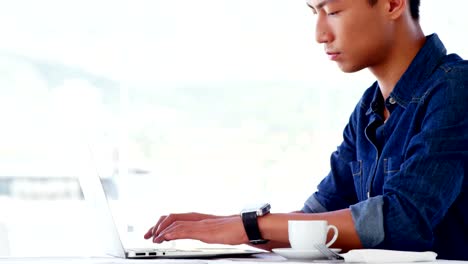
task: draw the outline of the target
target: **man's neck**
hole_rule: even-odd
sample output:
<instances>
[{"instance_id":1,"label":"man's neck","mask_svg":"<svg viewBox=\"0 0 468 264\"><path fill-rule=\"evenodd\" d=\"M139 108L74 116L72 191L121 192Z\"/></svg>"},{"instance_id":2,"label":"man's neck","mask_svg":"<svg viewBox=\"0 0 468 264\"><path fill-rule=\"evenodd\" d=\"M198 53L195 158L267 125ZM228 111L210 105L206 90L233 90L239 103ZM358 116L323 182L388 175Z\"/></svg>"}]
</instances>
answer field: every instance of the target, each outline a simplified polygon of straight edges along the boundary
<instances>
[{"instance_id":1,"label":"man's neck","mask_svg":"<svg viewBox=\"0 0 468 264\"><path fill-rule=\"evenodd\" d=\"M397 32L395 40L392 44L392 50L386 57L387 59L378 65L369 67L369 69L377 79L384 99L387 99L397 83L400 79L424 44L426 39L419 25L413 22L412 26L405 27L401 32Z\"/></svg>"}]
</instances>

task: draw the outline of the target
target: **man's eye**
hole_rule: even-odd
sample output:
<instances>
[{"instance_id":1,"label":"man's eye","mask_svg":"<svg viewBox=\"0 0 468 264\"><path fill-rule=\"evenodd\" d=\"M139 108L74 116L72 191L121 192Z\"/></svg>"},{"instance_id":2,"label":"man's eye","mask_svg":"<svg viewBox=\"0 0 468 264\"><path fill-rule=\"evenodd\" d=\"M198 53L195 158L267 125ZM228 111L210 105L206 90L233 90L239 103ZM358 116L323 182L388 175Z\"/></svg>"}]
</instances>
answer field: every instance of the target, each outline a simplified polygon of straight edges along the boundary
<instances>
[{"instance_id":1,"label":"man's eye","mask_svg":"<svg viewBox=\"0 0 468 264\"><path fill-rule=\"evenodd\" d=\"M329 16L333 16L337 15L340 11L334 11L336 12L330 12L326 14Z\"/></svg>"}]
</instances>

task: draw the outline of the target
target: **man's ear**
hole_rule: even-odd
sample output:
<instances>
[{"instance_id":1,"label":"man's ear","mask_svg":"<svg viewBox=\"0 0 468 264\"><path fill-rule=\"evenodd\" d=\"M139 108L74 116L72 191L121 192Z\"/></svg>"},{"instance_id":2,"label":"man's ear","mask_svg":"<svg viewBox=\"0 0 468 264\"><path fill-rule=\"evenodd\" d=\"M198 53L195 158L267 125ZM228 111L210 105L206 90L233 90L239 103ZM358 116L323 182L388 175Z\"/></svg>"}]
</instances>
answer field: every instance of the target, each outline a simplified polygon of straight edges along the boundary
<instances>
[{"instance_id":1,"label":"man's ear","mask_svg":"<svg viewBox=\"0 0 468 264\"><path fill-rule=\"evenodd\" d=\"M407 0L384 0L386 3L386 11L388 15L389 18L393 19L397 19L403 15L404 15L405 12L407 12Z\"/></svg>"}]
</instances>

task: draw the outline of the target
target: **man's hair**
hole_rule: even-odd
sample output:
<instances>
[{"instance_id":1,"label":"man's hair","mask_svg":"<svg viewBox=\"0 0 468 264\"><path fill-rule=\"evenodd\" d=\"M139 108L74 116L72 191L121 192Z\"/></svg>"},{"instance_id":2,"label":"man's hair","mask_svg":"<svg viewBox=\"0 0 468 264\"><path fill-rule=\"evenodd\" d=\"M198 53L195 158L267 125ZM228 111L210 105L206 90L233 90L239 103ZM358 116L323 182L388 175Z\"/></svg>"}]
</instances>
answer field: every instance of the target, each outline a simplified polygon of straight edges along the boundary
<instances>
[{"instance_id":1,"label":"man's hair","mask_svg":"<svg viewBox=\"0 0 468 264\"><path fill-rule=\"evenodd\" d=\"M411 14L413 19L418 20L420 16L419 11L420 4L420 0L408 0L409 2ZM368 0L368 1L371 5L375 5L376 4L378 0Z\"/></svg>"}]
</instances>

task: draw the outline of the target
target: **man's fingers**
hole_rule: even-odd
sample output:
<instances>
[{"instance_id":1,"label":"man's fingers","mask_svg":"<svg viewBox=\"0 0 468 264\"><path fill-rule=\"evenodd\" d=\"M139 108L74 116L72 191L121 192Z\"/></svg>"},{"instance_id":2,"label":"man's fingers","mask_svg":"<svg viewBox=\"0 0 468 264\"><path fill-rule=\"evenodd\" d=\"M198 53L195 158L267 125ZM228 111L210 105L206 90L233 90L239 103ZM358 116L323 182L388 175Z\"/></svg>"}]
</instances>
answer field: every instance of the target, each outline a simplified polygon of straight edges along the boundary
<instances>
[{"instance_id":1,"label":"man's fingers","mask_svg":"<svg viewBox=\"0 0 468 264\"><path fill-rule=\"evenodd\" d=\"M144 238L144 239L148 239L152 236L153 232L152 233L153 227L152 227L145 233Z\"/></svg>"},{"instance_id":2,"label":"man's fingers","mask_svg":"<svg viewBox=\"0 0 468 264\"><path fill-rule=\"evenodd\" d=\"M172 216L168 216L159 226L159 231L153 233L153 243L159 243L179 239L192 239L199 240L206 243L211 243L230 244L232 245L246 243L248 240L243 228L242 221L239 216L219 218L212 218L201 220L193 220L199 216L195 214L195 218L191 217L186 221L179 219L175 220L170 220ZM184 215L182 218L188 215ZM168 226L167 223L171 223Z\"/></svg>"},{"instance_id":3,"label":"man's fingers","mask_svg":"<svg viewBox=\"0 0 468 264\"><path fill-rule=\"evenodd\" d=\"M154 226L150 228L144 236L145 239L149 239L153 236L153 241L160 241L160 239L156 239L156 237L160 236L162 232L166 230L170 226L174 223L180 221L193 222L202 221L200 220L219 218L219 216L202 214L196 213L187 213L185 214L168 214L170 215L160 217L158 221Z\"/></svg>"},{"instance_id":4,"label":"man's fingers","mask_svg":"<svg viewBox=\"0 0 468 264\"><path fill-rule=\"evenodd\" d=\"M171 225L175 222L179 220L181 218L183 218L183 215L174 214L170 214L167 216L161 217L160 219L154 228L153 233L153 238L154 238L160 235L161 232L165 230Z\"/></svg>"},{"instance_id":5,"label":"man's fingers","mask_svg":"<svg viewBox=\"0 0 468 264\"><path fill-rule=\"evenodd\" d=\"M154 236L158 229L162 221L163 221L168 217L166 216L161 216L158 220L158 221L155 225L150 228L144 236L145 239L148 239Z\"/></svg>"},{"instance_id":6,"label":"man's fingers","mask_svg":"<svg viewBox=\"0 0 468 264\"><path fill-rule=\"evenodd\" d=\"M188 219L191 217L185 214L170 214L166 216L161 216L156 224L145 234L145 238L149 239L149 238L153 237L153 239L158 236L159 236L159 234L169 226L176 221L180 219Z\"/></svg>"},{"instance_id":7,"label":"man's fingers","mask_svg":"<svg viewBox=\"0 0 468 264\"><path fill-rule=\"evenodd\" d=\"M152 236L155 237L159 236L160 233L174 223L174 222L179 221L197 221L207 217L207 216L195 213L187 213L185 214L170 214L166 216L161 217L158 222L153 228Z\"/></svg>"},{"instance_id":8,"label":"man's fingers","mask_svg":"<svg viewBox=\"0 0 468 264\"><path fill-rule=\"evenodd\" d=\"M153 242L156 243L161 243L165 241L168 241L178 239L183 239L187 238L198 239L193 233L198 228L194 228L193 222L192 222L176 221L178 222L173 222L170 226L166 228L156 236L153 238Z\"/></svg>"}]
</instances>

